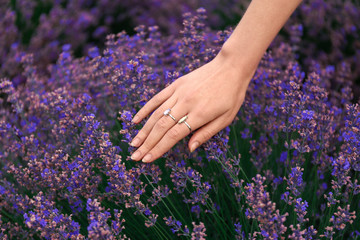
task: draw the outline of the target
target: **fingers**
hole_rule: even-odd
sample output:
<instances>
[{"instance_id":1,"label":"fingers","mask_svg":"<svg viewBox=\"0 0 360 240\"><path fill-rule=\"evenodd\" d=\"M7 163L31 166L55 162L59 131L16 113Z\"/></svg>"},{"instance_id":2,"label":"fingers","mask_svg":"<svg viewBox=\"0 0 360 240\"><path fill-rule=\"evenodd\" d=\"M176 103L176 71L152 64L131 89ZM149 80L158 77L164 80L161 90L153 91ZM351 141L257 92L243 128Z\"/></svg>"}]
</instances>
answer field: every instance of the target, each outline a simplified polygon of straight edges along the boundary
<instances>
[{"instance_id":1,"label":"fingers","mask_svg":"<svg viewBox=\"0 0 360 240\"><path fill-rule=\"evenodd\" d=\"M161 115L153 118L149 124L150 118L147 122L148 126L144 126L144 128L140 130L136 137L134 138L133 142L136 142L138 147L141 143L141 146L132 154L131 159L137 161L142 159L146 153L150 151L161 139L167 132L170 129L177 124L178 120L182 117L187 113L185 109L178 104L173 107L170 111L170 115L164 115L163 112L170 108L164 108L164 111L160 110L160 112L162 111ZM156 121L153 119L157 119Z\"/></svg>"},{"instance_id":2,"label":"fingers","mask_svg":"<svg viewBox=\"0 0 360 240\"><path fill-rule=\"evenodd\" d=\"M157 143L151 150L149 150L143 158L142 161L147 163L151 162L160 157L166 152L170 150L176 143L188 135L190 132L189 128L184 123L178 124L180 123L176 123L173 127L169 129L166 133ZM196 129L197 128L201 125L201 122L195 120L194 115L188 114L188 118L186 121L191 127L192 128ZM189 119L193 119L192 121Z\"/></svg>"},{"instance_id":3,"label":"fingers","mask_svg":"<svg viewBox=\"0 0 360 240\"><path fill-rule=\"evenodd\" d=\"M192 152L201 145L207 141L216 134L227 126L231 124L233 118L229 117L225 114L224 114L212 121L203 126L194 133L194 134L189 141L188 146L190 150L190 152Z\"/></svg>"},{"instance_id":4,"label":"fingers","mask_svg":"<svg viewBox=\"0 0 360 240\"><path fill-rule=\"evenodd\" d=\"M165 100L169 99L172 95L174 91L174 87L171 85L164 89L149 100L138 112L133 118L132 121L133 122L137 124L138 123L142 120L158 107L165 102Z\"/></svg>"},{"instance_id":5,"label":"fingers","mask_svg":"<svg viewBox=\"0 0 360 240\"><path fill-rule=\"evenodd\" d=\"M197 114L193 113L189 113L187 118L184 123L176 124L166 132L164 136L156 144L153 148L146 153L142 160L144 162L151 162L160 157L166 152L170 150L175 144L186 136L190 133L190 129L186 124L190 126L193 131L205 124L219 116L216 115L208 115L206 119L198 117L202 115L197 111L193 111L199 113ZM150 135L149 138L150 140Z\"/></svg>"},{"instance_id":6,"label":"fingers","mask_svg":"<svg viewBox=\"0 0 360 240\"><path fill-rule=\"evenodd\" d=\"M170 109L175 105L177 101L175 98L171 98L162 104L159 108L155 110L142 128L133 139L131 143L130 144L131 146L136 147L140 146L145 140L152 130L154 126L164 115L164 111L168 109ZM175 121L170 118L174 123Z\"/></svg>"}]
</instances>

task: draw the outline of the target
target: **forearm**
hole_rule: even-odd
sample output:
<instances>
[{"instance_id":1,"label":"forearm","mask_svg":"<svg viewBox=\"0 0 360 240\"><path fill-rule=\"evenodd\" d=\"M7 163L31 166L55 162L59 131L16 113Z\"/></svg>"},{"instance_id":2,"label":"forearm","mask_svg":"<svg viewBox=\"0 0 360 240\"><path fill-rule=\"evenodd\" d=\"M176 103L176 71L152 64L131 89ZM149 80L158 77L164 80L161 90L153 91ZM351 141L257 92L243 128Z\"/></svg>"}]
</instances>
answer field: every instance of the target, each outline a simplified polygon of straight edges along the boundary
<instances>
[{"instance_id":1,"label":"forearm","mask_svg":"<svg viewBox=\"0 0 360 240\"><path fill-rule=\"evenodd\" d=\"M246 12L237 26L229 38L224 44L219 54L227 62L239 70L246 74L253 74L257 67L264 53L272 41L290 16L299 4L300 4L301 0L252 0Z\"/></svg>"}]
</instances>

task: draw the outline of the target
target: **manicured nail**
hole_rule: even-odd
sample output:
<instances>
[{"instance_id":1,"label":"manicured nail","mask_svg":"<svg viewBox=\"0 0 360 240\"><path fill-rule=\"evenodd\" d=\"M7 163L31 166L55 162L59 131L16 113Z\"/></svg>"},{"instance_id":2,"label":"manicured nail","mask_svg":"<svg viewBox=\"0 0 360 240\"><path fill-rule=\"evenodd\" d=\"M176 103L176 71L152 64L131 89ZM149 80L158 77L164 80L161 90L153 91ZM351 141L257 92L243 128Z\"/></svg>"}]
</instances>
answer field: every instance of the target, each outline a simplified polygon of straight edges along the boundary
<instances>
[{"instance_id":1,"label":"manicured nail","mask_svg":"<svg viewBox=\"0 0 360 240\"><path fill-rule=\"evenodd\" d=\"M137 117L136 115L132 120L133 123L137 123L139 119L138 115Z\"/></svg>"},{"instance_id":2,"label":"manicured nail","mask_svg":"<svg viewBox=\"0 0 360 240\"><path fill-rule=\"evenodd\" d=\"M134 138L130 144L132 147L137 147L139 145L140 141L140 139L139 138L135 138L135 140Z\"/></svg>"},{"instance_id":3,"label":"manicured nail","mask_svg":"<svg viewBox=\"0 0 360 240\"><path fill-rule=\"evenodd\" d=\"M193 152L199 145L199 141L198 143L197 141L193 143L190 148L190 152Z\"/></svg>"},{"instance_id":4,"label":"manicured nail","mask_svg":"<svg viewBox=\"0 0 360 240\"><path fill-rule=\"evenodd\" d=\"M151 161L152 157L153 156L149 153L147 154L146 154L142 161L146 163L147 162Z\"/></svg>"},{"instance_id":5,"label":"manicured nail","mask_svg":"<svg viewBox=\"0 0 360 240\"><path fill-rule=\"evenodd\" d=\"M131 155L131 159L136 161L139 160L140 155L141 155L140 151L137 151Z\"/></svg>"}]
</instances>

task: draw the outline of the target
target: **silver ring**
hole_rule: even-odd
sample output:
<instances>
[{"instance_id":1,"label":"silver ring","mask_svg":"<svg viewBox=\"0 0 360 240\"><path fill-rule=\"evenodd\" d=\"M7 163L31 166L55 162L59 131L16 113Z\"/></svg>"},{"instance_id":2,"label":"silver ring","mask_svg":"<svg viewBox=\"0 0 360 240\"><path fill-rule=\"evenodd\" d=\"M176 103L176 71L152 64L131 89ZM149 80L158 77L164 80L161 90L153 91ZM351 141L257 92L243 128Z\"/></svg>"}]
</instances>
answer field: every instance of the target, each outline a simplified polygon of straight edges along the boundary
<instances>
[{"instance_id":1,"label":"silver ring","mask_svg":"<svg viewBox=\"0 0 360 240\"><path fill-rule=\"evenodd\" d=\"M171 110L172 109L168 109L166 110L165 110L163 114L166 116L170 116L176 123L176 121L175 117L170 114Z\"/></svg>"},{"instance_id":2,"label":"silver ring","mask_svg":"<svg viewBox=\"0 0 360 240\"><path fill-rule=\"evenodd\" d=\"M188 117L187 115L183 117L178 121L178 124L184 123L189 129L191 133L192 130L189 124L185 121Z\"/></svg>"}]
</instances>

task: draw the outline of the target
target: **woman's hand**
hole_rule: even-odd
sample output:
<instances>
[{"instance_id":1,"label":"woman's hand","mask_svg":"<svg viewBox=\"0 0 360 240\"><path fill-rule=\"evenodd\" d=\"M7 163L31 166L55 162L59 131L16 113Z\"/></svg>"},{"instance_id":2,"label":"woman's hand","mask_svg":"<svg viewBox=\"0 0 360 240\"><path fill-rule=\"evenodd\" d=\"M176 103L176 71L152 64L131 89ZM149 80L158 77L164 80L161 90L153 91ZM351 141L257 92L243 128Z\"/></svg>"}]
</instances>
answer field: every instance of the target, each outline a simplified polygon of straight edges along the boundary
<instances>
[{"instance_id":1,"label":"woman's hand","mask_svg":"<svg viewBox=\"0 0 360 240\"><path fill-rule=\"evenodd\" d=\"M190 133L190 129L195 132L188 143L189 148L191 152L194 150L232 122L239 110L245 98L246 90L254 71L241 71L240 66L234 67L223 54L219 54L218 56L208 63L190 73L179 78L152 98L146 104L133 118L133 123L138 123L153 111L153 113L146 123L131 142L131 145L139 148L132 154L131 159L138 161L142 159L143 162L151 162L160 157L178 142ZM188 116L185 123L177 123L183 116ZM171 109L170 115L164 115L165 110Z\"/></svg>"},{"instance_id":2,"label":"woman's hand","mask_svg":"<svg viewBox=\"0 0 360 240\"><path fill-rule=\"evenodd\" d=\"M130 144L138 148L131 157L134 160L143 160L143 162L151 162L158 158L166 152L180 140L190 133L190 129L195 132L188 144L191 152L231 123L243 103L247 87L266 49L289 17L302 0L289 1L285 0L252 0L243 17L231 35L224 44L221 51L215 59L192 72L178 79L151 99L133 118L133 123L138 123L154 110L152 115ZM178 124L177 121L188 115L186 122ZM171 109L170 115L164 115L164 110Z\"/></svg>"}]
</instances>

